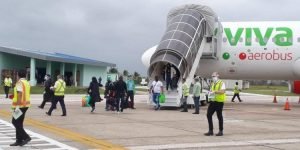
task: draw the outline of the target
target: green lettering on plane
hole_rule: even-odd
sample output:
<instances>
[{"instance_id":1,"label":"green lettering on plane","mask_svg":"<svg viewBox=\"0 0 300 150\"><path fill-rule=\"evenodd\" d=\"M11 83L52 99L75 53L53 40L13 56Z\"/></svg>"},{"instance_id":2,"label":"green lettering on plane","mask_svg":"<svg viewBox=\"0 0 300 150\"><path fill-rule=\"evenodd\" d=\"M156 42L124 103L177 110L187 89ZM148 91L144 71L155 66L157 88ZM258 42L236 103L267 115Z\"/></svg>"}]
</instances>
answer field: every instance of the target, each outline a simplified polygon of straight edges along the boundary
<instances>
[{"instance_id":1,"label":"green lettering on plane","mask_svg":"<svg viewBox=\"0 0 300 150\"><path fill-rule=\"evenodd\" d=\"M230 28L224 28L224 31L230 45L232 46L236 46L243 34L244 33L245 38L244 42L245 46L252 46L253 39L251 38L256 38L260 46L266 46L271 40L275 45L280 46L289 46L293 45L293 33L291 29L287 27L279 27L275 28L271 27L268 27L264 33L262 33L260 28L254 27L256 28L238 28L234 34Z\"/></svg>"}]
</instances>

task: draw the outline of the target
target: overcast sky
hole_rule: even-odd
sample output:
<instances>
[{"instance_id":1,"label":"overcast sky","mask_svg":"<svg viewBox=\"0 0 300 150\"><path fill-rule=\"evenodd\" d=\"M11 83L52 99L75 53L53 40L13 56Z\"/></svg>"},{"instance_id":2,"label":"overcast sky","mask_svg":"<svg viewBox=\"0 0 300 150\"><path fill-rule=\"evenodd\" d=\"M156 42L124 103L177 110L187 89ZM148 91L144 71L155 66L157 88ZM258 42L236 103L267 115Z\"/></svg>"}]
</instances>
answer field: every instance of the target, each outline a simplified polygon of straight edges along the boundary
<instances>
[{"instance_id":1,"label":"overcast sky","mask_svg":"<svg viewBox=\"0 0 300 150\"><path fill-rule=\"evenodd\" d=\"M216 11L222 21L278 21L280 20L293 21L299 20L299 7L300 1L292 0L0 0L0 46L33 50L60 52L117 64L117 68L122 72L125 68L131 73L136 71L146 76L147 69L142 65L141 56L145 50L157 44L160 40L165 30L167 13L172 8L179 5L193 3L207 5Z\"/></svg>"}]
</instances>

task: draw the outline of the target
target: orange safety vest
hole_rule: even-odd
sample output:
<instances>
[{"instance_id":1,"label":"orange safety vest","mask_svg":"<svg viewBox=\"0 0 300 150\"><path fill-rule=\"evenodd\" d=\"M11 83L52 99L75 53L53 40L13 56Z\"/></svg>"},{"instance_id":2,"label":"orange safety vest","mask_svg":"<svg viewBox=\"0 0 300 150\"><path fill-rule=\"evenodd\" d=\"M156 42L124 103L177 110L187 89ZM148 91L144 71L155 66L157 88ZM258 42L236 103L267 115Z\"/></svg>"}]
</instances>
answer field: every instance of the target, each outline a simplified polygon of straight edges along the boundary
<instances>
[{"instance_id":1,"label":"orange safety vest","mask_svg":"<svg viewBox=\"0 0 300 150\"><path fill-rule=\"evenodd\" d=\"M28 81L26 80L19 80L17 84L21 84L22 86L22 94L21 101L20 99L18 104L18 94L16 86L14 88L14 97L12 103L12 108L17 108L15 107L19 106L19 108L30 107L30 85Z\"/></svg>"}]
</instances>

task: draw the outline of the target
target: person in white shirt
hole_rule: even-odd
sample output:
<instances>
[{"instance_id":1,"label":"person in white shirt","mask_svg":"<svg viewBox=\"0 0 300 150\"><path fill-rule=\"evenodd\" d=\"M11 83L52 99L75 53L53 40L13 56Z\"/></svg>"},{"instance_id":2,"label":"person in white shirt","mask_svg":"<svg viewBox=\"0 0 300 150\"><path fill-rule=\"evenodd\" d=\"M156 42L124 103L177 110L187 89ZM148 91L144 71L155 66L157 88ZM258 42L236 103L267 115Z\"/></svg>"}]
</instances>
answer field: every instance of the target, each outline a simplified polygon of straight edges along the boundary
<instances>
[{"instance_id":1,"label":"person in white shirt","mask_svg":"<svg viewBox=\"0 0 300 150\"><path fill-rule=\"evenodd\" d=\"M159 98L160 94L163 93L163 84L162 82L158 80L158 76L155 76L155 81L153 81L151 87L150 86L150 91L152 94L152 99L155 104L156 104L155 109L156 110L160 109Z\"/></svg>"}]
</instances>

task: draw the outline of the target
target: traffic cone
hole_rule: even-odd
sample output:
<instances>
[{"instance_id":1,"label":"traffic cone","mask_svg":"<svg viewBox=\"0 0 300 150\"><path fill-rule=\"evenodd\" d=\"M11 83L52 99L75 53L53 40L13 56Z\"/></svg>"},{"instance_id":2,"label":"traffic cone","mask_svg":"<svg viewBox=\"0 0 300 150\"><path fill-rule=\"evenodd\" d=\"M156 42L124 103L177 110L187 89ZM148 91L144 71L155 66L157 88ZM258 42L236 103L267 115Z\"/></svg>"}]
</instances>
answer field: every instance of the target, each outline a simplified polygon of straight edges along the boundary
<instances>
[{"instance_id":1,"label":"traffic cone","mask_svg":"<svg viewBox=\"0 0 300 150\"><path fill-rule=\"evenodd\" d=\"M277 103L276 93L274 96L273 103Z\"/></svg>"},{"instance_id":2,"label":"traffic cone","mask_svg":"<svg viewBox=\"0 0 300 150\"><path fill-rule=\"evenodd\" d=\"M287 98L284 108L284 110L292 110L290 108L290 104L289 103L288 98Z\"/></svg>"}]
</instances>

